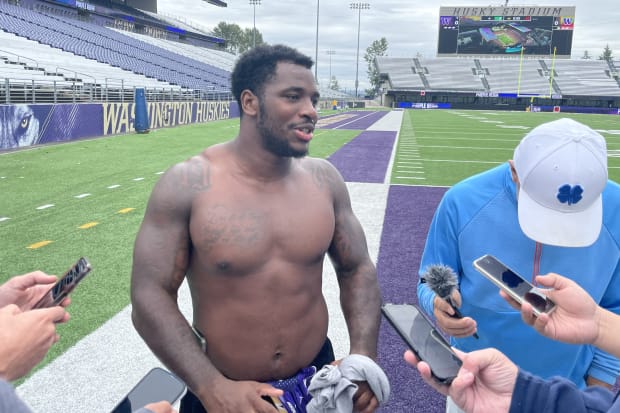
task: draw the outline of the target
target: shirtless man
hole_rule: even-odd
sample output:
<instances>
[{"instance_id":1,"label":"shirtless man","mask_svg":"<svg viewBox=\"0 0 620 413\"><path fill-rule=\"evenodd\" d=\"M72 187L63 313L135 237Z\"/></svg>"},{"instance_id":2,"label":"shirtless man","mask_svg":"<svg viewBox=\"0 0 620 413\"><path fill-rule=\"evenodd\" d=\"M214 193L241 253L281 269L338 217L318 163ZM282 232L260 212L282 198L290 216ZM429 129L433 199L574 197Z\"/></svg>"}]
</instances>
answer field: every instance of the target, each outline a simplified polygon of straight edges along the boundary
<instances>
[{"instance_id":1,"label":"shirtless man","mask_svg":"<svg viewBox=\"0 0 620 413\"><path fill-rule=\"evenodd\" d=\"M328 161L306 157L318 115L315 107L320 97L311 70L312 60L287 46L258 46L241 57L232 74L232 90L241 111L239 134L235 139L207 148L201 153L168 169L154 188L135 244L131 292L134 325L154 353L192 389L182 401L181 412L241 413L277 411L263 396L281 398L283 391L276 384L307 379L313 371L335 360L328 336L328 311L322 292L323 257L328 254L338 276L342 309L349 329L350 352L376 358L381 299L374 265L370 258L363 229L353 213L346 185L337 170ZM195 333L177 307L177 292L185 276L191 289ZM366 382L361 382L354 398L356 412L372 413L379 403ZM204 335L204 352L196 336Z\"/></svg>"}]
</instances>

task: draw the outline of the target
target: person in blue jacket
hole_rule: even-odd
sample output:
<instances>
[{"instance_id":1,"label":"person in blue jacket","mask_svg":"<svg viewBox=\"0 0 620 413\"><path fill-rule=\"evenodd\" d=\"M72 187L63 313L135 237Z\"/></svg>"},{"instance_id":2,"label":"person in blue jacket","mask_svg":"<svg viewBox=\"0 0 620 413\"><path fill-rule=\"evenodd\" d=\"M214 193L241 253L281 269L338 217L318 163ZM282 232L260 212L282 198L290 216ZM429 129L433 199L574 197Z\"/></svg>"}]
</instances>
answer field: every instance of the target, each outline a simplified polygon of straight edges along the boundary
<instances>
[{"instance_id":1,"label":"person in blue jacket","mask_svg":"<svg viewBox=\"0 0 620 413\"><path fill-rule=\"evenodd\" d=\"M543 124L531 130L516 147L513 159L499 166L458 183L448 190L439 204L429 229L420 267L420 280L417 291L419 302L426 312L434 316L439 327L451 336L451 346L467 352L493 346L504 353L519 367L542 377L563 376L581 388L595 384L611 387L620 371L620 361L603 350L587 345L576 346L557 342L541 336L522 324L520 314L497 295L495 286L473 268L472 262L484 254L491 254L526 279L532 279L538 274L550 272L561 273L578 283L604 308L616 313L620 312L620 218L620 185L608 180L606 141L600 134L589 127L570 119L564 118ZM429 265L442 264L454 269L458 277L459 291L455 290L453 297L465 318L452 318L453 309L429 288L424 277ZM448 398L447 412L457 411ZM477 331L479 338L472 337Z\"/></svg>"},{"instance_id":2,"label":"person in blue jacket","mask_svg":"<svg viewBox=\"0 0 620 413\"><path fill-rule=\"evenodd\" d=\"M519 368L498 350L489 348L468 353L458 353L464 364L450 386L442 385L432 378L428 364L421 362L409 351L405 353L405 360L418 368L425 381L445 395L449 394L458 407L469 413L523 413L527 412L564 413L599 412L620 413L620 399L605 387L592 386L582 390L569 380L556 376L546 381ZM535 318L530 304L524 303L520 310L524 321L546 337L571 344L588 343L620 358L620 316L602 308L581 288L573 281L556 274L550 274L536 278L541 285L551 288L544 293L557 304L556 310L550 314L543 313ZM501 293L516 309L520 306Z\"/></svg>"}]
</instances>

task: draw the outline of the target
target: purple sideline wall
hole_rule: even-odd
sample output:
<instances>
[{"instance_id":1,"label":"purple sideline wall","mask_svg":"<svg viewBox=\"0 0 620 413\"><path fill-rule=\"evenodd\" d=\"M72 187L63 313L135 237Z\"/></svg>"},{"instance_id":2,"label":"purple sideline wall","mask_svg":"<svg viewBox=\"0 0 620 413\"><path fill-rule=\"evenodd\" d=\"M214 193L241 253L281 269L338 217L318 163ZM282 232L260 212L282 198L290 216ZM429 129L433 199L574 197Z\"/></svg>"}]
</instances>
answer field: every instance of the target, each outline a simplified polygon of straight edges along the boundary
<instances>
[{"instance_id":1,"label":"purple sideline wall","mask_svg":"<svg viewBox=\"0 0 620 413\"><path fill-rule=\"evenodd\" d=\"M36 104L0 105L0 150L28 147L33 145L67 141L85 138L130 133L134 131L134 102L125 103L65 104ZM205 102L147 102L150 129L156 129L239 117L239 110L236 102L223 101Z\"/></svg>"}]
</instances>

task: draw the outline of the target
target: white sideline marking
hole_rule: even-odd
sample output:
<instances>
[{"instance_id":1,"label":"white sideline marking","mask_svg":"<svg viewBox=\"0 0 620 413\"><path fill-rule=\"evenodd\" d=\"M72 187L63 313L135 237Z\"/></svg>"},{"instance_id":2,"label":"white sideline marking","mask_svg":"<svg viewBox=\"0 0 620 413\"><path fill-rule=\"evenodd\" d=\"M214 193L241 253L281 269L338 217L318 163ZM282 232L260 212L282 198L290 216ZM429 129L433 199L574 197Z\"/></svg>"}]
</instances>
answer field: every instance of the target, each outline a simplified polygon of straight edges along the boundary
<instances>
[{"instance_id":1,"label":"white sideline marking","mask_svg":"<svg viewBox=\"0 0 620 413\"><path fill-rule=\"evenodd\" d=\"M531 129L528 127L524 126L520 126L502 125L496 125L497 127L509 129Z\"/></svg>"},{"instance_id":2,"label":"white sideline marking","mask_svg":"<svg viewBox=\"0 0 620 413\"><path fill-rule=\"evenodd\" d=\"M140 178L134 178L133 181L140 181L145 179L142 177L138 177Z\"/></svg>"},{"instance_id":3,"label":"white sideline marking","mask_svg":"<svg viewBox=\"0 0 620 413\"><path fill-rule=\"evenodd\" d=\"M122 185L116 184L109 186L106 188L110 189L114 189L119 187Z\"/></svg>"},{"instance_id":4,"label":"white sideline marking","mask_svg":"<svg viewBox=\"0 0 620 413\"><path fill-rule=\"evenodd\" d=\"M43 210L49 208L54 207L54 204L45 204L47 205L43 205L36 208L38 210Z\"/></svg>"},{"instance_id":5,"label":"white sideline marking","mask_svg":"<svg viewBox=\"0 0 620 413\"><path fill-rule=\"evenodd\" d=\"M89 196L91 196L91 194L89 193L83 193L85 194L76 195L75 198L80 199L85 198Z\"/></svg>"},{"instance_id":6,"label":"white sideline marking","mask_svg":"<svg viewBox=\"0 0 620 413\"><path fill-rule=\"evenodd\" d=\"M9 217L0 217L0 222L6 221L10 219Z\"/></svg>"}]
</instances>

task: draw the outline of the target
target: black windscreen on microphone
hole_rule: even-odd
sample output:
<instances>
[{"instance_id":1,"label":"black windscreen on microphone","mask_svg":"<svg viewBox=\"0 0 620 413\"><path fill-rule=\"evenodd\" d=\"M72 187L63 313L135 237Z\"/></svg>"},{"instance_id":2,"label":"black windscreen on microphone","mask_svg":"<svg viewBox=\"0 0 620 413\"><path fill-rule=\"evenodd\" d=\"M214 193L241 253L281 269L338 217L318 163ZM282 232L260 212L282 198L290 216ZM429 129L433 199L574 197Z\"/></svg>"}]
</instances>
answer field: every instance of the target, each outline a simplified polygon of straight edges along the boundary
<instances>
[{"instance_id":1,"label":"black windscreen on microphone","mask_svg":"<svg viewBox=\"0 0 620 413\"><path fill-rule=\"evenodd\" d=\"M458 280L456 274L449 266L438 264L428 266L424 277L429 287L440 297L447 300L455 289L458 287Z\"/></svg>"}]
</instances>

